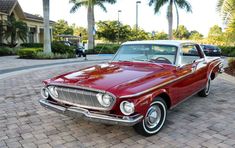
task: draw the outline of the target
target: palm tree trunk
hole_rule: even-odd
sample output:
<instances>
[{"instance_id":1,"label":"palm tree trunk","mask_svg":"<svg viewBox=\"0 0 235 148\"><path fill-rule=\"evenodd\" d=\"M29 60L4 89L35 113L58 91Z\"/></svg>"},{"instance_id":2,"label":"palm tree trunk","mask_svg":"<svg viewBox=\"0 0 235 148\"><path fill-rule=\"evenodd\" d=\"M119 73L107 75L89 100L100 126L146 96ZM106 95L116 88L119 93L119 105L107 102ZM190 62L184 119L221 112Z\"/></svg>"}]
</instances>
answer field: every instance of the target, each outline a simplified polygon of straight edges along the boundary
<instances>
[{"instance_id":1,"label":"palm tree trunk","mask_svg":"<svg viewBox=\"0 0 235 148\"><path fill-rule=\"evenodd\" d=\"M51 53L51 42L50 31L49 16L49 10L50 6L49 5L50 1L48 0L43 0L43 6L44 22L44 53Z\"/></svg>"},{"instance_id":2,"label":"palm tree trunk","mask_svg":"<svg viewBox=\"0 0 235 148\"><path fill-rule=\"evenodd\" d=\"M94 7L91 3L89 6L88 4L88 11L87 13L88 17L87 15L88 23L88 49L93 49L94 47L94 37L93 33L94 29L93 31L94 27Z\"/></svg>"},{"instance_id":3,"label":"palm tree trunk","mask_svg":"<svg viewBox=\"0 0 235 148\"><path fill-rule=\"evenodd\" d=\"M179 21L179 14L178 7L175 0L174 0L175 10L176 8L177 21L177 27L176 31L178 31Z\"/></svg>"},{"instance_id":4,"label":"palm tree trunk","mask_svg":"<svg viewBox=\"0 0 235 148\"><path fill-rule=\"evenodd\" d=\"M168 8L167 16L168 20L168 37L171 41L173 37L173 30L172 32L173 28L173 0L170 0L170 2Z\"/></svg>"}]
</instances>

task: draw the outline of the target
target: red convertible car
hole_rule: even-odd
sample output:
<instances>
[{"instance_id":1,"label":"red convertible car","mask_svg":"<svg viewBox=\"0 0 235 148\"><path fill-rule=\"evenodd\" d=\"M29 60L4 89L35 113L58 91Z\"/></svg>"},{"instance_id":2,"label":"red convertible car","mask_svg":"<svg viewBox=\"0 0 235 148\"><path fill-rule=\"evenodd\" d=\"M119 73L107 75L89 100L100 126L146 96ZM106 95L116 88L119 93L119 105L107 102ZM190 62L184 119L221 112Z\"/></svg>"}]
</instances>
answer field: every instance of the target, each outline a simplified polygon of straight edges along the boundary
<instances>
[{"instance_id":1,"label":"red convertible car","mask_svg":"<svg viewBox=\"0 0 235 148\"><path fill-rule=\"evenodd\" d=\"M166 120L167 114L167 110L172 108L189 97L197 93L200 96L204 97L208 96L210 92L211 80L215 79L218 73L223 72L223 67L220 57L206 57L200 45L185 41L173 41L167 40L165 41L136 41L123 43L120 48L112 60L106 64L100 64L58 76L44 81L44 87L41 91L42 98L39 102L43 106L59 113L74 117L79 117L93 121L109 124L116 124L128 126L133 126L136 131L142 135L149 136L157 133L163 126Z\"/></svg>"}]
</instances>

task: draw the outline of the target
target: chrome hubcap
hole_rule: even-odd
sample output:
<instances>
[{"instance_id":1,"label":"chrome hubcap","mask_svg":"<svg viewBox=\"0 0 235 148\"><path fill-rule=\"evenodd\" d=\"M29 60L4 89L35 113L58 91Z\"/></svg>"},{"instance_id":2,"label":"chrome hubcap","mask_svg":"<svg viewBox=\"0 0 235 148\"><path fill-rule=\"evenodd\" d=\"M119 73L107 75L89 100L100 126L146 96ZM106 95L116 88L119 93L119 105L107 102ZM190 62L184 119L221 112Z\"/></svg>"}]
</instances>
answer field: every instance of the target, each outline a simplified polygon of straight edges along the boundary
<instances>
[{"instance_id":1,"label":"chrome hubcap","mask_svg":"<svg viewBox=\"0 0 235 148\"><path fill-rule=\"evenodd\" d=\"M161 112L160 108L156 105L152 106L151 106L148 111L146 115L145 120L146 125L148 128L152 128L156 127L156 125L160 122L161 116Z\"/></svg>"}]
</instances>

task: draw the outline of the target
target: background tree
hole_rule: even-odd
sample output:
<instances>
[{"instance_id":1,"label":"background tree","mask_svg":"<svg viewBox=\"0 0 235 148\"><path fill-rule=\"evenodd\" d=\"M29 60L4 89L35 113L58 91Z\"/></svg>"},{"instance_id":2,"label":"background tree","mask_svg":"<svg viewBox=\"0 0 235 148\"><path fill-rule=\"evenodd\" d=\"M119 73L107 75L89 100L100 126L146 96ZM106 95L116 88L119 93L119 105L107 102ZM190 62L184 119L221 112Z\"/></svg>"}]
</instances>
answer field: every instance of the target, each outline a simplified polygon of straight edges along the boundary
<instances>
[{"instance_id":1,"label":"background tree","mask_svg":"<svg viewBox=\"0 0 235 148\"><path fill-rule=\"evenodd\" d=\"M223 32L222 33L222 28L217 25L214 25L214 26L210 28L208 35L208 37L215 37L220 36Z\"/></svg>"},{"instance_id":2,"label":"background tree","mask_svg":"<svg viewBox=\"0 0 235 148\"><path fill-rule=\"evenodd\" d=\"M168 27L168 33L169 39L172 39L173 35L173 7L177 8L176 9L177 15L177 27L179 23L179 17L178 8L180 8L186 10L188 12L192 12L192 8L190 4L187 0L149 0L149 6L154 6L154 12L155 14L159 12L161 8L162 7L166 4L168 3L167 10Z\"/></svg>"},{"instance_id":3,"label":"background tree","mask_svg":"<svg viewBox=\"0 0 235 148\"><path fill-rule=\"evenodd\" d=\"M48 0L43 0L43 8L44 24L44 53L51 53L51 42L50 27L49 13L50 11L50 1Z\"/></svg>"},{"instance_id":4,"label":"background tree","mask_svg":"<svg viewBox=\"0 0 235 148\"><path fill-rule=\"evenodd\" d=\"M155 40L164 40L168 39L168 34L167 34L164 32L159 32L155 33L153 36L152 34L152 39Z\"/></svg>"},{"instance_id":5,"label":"background tree","mask_svg":"<svg viewBox=\"0 0 235 148\"><path fill-rule=\"evenodd\" d=\"M116 3L116 0L70 0L69 2L74 4L70 11L71 13L75 13L81 6L85 6L87 9L87 13L88 29L88 49L93 49L94 47L94 28L95 24L94 11L94 6L96 5L98 6L106 12L107 12L106 7L104 5L105 2L112 4Z\"/></svg>"},{"instance_id":6,"label":"background tree","mask_svg":"<svg viewBox=\"0 0 235 148\"><path fill-rule=\"evenodd\" d=\"M15 47L17 44L17 42L20 38L23 41L27 41L27 37L28 29L27 24L21 21L16 21L15 17L13 15L9 16L7 22L6 20L4 24L6 24L6 29L4 31L4 38L9 42L10 46L11 47ZM9 40L10 38L10 42Z\"/></svg>"},{"instance_id":7,"label":"background tree","mask_svg":"<svg viewBox=\"0 0 235 148\"><path fill-rule=\"evenodd\" d=\"M136 32L136 26L134 26L131 31L131 34L129 36L129 40L133 41L134 40L147 40L151 38L151 34L140 28L138 28L138 32Z\"/></svg>"},{"instance_id":8,"label":"background tree","mask_svg":"<svg viewBox=\"0 0 235 148\"><path fill-rule=\"evenodd\" d=\"M104 39L110 42L114 42L113 43L118 41L118 35L119 37L119 41L123 42L124 41L128 40L131 34L132 34L132 30L130 26L128 25L118 24L118 21L99 21L99 22L95 24L97 24L97 32L98 38Z\"/></svg>"},{"instance_id":9,"label":"background tree","mask_svg":"<svg viewBox=\"0 0 235 148\"><path fill-rule=\"evenodd\" d=\"M74 33L73 27L68 25L68 23L64 20L58 20L53 26L53 35L55 40L59 40L60 38L59 39L58 35L63 35L61 34L66 35L73 35Z\"/></svg>"},{"instance_id":10,"label":"background tree","mask_svg":"<svg viewBox=\"0 0 235 148\"><path fill-rule=\"evenodd\" d=\"M77 27L75 26L73 27L74 33L75 36L79 36L81 33L82 37L82 40L88 40L88 38L87 29L83 27Z\"/></svg>"},{"instance_id":11,"label":"background tree","mask_svg":"<svg viewBox=\"0 0 235 148\"><path fill-rule=\"evenodd\" d=\"M174 38L182 40L183 39L188 39L190 35L189 31L187 29L184 25L180 25L177 30L173 30Z\"/></svg>"},{"instance_id":12,"label":"background tree","mask_svg":"<svg viewBox=\"0 0 235 148\"><path fill-rule=\"evenodd\" d=\"M197 31L195 30L191 31L190 34L189 39L192 40L199 40L203 39L203 35Z\"/></svg>"},{"instance_id":13,"label":"background tree","mask_svg":"<svg viewBox=\"0 0 235 148\"><path fill-rule=\"evenodd\" d=\"M209 43L214 44L222 44L220 43L225 41L225 35L222 30L222 28L217 25L214 25L214 26L210 28L208 35L208 39L207 39Z\"/></svg>"}]
</instances>

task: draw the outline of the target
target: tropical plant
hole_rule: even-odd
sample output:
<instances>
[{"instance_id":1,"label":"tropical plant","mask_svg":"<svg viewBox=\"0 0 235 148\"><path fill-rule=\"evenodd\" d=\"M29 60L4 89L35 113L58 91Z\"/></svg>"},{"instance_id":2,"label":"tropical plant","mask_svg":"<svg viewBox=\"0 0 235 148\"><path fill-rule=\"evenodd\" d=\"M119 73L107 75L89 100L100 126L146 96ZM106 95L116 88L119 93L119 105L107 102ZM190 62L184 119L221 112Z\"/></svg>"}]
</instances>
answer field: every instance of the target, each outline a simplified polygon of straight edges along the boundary
<instances>
[{"instance_id":1,"label":"tropical plant","mask_svg":"<svg viewBox=\"0 0 235 148\"><path fill-rule=\"evenodd\" d=\"M217 7L218 12L220 13L225 24L228 24L234 21L235 21L234 18L235 20L235 0L218 0Z\"/></svg>"},{"instance_id":2,"label":"tropical plant","mask_svg":"<svg viewBox=\"0 0 235 148\"><path fill-rule=\"evenodd\" d=\"M235 0L218 0L217 7L218 12L220 13L225 25L227 25L226 31L226 35L230 43L231 41L234 45L235 43Z\"/></svg>"},{"instance_id":3,"label":"tropical plant","mask_svg":"<svg viewBox=\"0 0 235 148\"><path fill-rule=\"evenodd\" d=\"M168 4L167 11L168 27L168 38L171 39L173 38L173 7L175 7L177 16L177 27L178 29L179 19L179 15L178 8L180 8L186 10L188 12L192 12L192 8L190 4L187 0L149 0L149 6L154 6L154 12L155 14L159 12L163 5Z\"/></svg>"},{"instance_id":4,"label":"tropical plant","mask_svg":"<svg viewBox=\"0 0 235 148\"><path fill-rule=\"evenodd\" d=\"M44 53L51 53L51 42L50 27L50 22L49 17L50 7L49 3L50 5L50 0L43 0L43 7L44 23Z\"/></svg>"},{"instance_id":5,"label":"tropical plant","mask_svg":"<svg viewBox=\"0 0 235 148\"><path fill-rule=\"evenodd\" d=\"M10 46L11 47L12 47L16 46L17 42L19 39L23 41L26 41L27 39L27 35L28 29L27 24L21 21L17 21L13 15L9 16L7 20L5 22L5 27L6 25L4 32L4 38L9 42Z\"/></svg>"},{"instance_id":6,"label":"tropical plant","mask_svg":"<svg viewBox=\"0 0 235 148\"><path fill-rule=\"evenodd\" d=\"M96 5L98 6L106 12L108 11L104 5L105 2L112 4L116 3L116 0L70 0L69 2L74 4L70 11L71 13L75 13L81 6L85 6L87 9L87 13L88 29L88 49L93 49L94 47L94 33L95 29L94 28L95 24L94 11L94 6Z\"/></svg>"}]
</instances>

